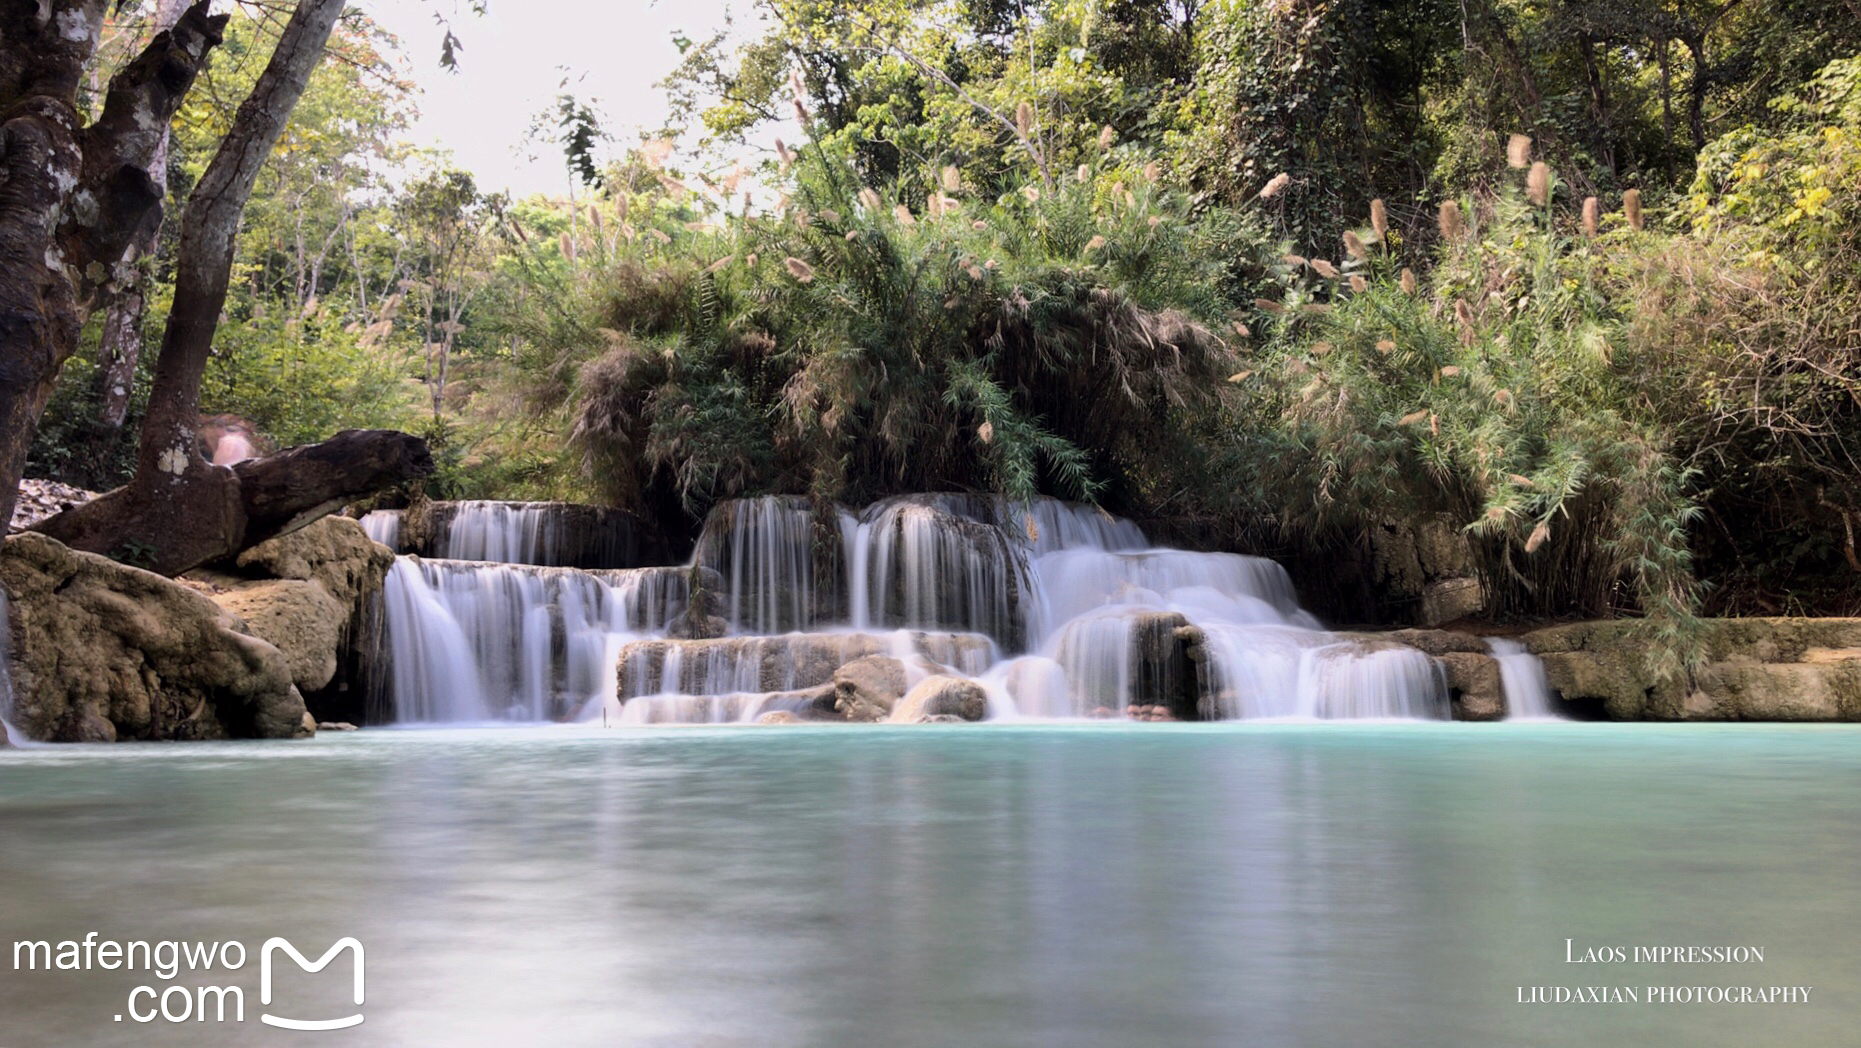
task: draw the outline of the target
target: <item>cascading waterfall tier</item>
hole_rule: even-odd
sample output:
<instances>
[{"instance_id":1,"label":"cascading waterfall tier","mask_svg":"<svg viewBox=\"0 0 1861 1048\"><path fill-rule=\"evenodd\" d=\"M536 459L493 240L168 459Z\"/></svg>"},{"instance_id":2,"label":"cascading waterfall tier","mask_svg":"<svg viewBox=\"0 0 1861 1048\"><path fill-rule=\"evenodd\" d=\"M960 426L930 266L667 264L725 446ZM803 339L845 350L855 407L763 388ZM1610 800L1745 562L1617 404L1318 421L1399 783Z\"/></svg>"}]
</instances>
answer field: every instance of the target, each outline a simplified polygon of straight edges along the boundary
<instances>
[{"instance_id":1,"label":"cascading waterfall tier","mask_svg":"<svg viewBox=\"0 0 1861 1048\"><path fill-rule=\"evenodd\" d=\"M713 509L688 566L611 572L403 558L390 577L387 610L397 716L412 721L591 718L616 723L708 723L771 716L842 720L834 695L838 669L866 658L908 668L905 689L927 680L925 695L896 709L979 709L982 690L989 717L1112 717L1142 712L1147 719L1318 718L1444 718L1450 714L1446 676L1435 658L1399 644L1329 633L1299 606L1288 573L1270 559L1153 547L1136 525L1094 508L1045 499L1019 505L989 496L934 494L890 498L859 510L792 496L731 500ZM487 512L496 532L473 551L521 555L536 548L521 511ZM369 525L372 534L392 534L386 519Z\"/></svg>"},{"instance_id":2,"label":"cascading waterfall tier","mask_svg":"<svg viewBox=\"0 0 1861 1048\"><path fill-rule=\"evenodd\" d=\"M580 711L592 698L612 694L614 657L625 639L662 632L690 604L690 571L678 567L598 571L401 557L391 570L383 594L396 719L411 722L480 721L494 719L537 721L564 719Z\"/></svg>"}]
</instances>

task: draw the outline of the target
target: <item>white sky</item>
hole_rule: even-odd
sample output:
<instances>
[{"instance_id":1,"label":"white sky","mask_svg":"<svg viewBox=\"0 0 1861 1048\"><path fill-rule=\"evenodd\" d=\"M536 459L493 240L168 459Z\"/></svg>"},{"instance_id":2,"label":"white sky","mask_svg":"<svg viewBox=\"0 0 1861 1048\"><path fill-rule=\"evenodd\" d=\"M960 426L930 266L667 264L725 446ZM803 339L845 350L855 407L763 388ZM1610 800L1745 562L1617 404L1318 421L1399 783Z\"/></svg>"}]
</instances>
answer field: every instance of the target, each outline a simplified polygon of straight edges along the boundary
<instances>
[{"instance_id":1,"label":"white sky","mask_svg":"<svg viewBox=\"0 0 1861 1048\"><path fill-rule=\"evenodd\" d=\"M515 195L564 192L568 182L559 150L529 146L541 154L535 161L524 160L525 134L537 113L551 104L568 67L572 94L597 104L615 141L603 146L609 152L637 142L640 130L660 127L666 116L665 92L654 86L677 66L681 58L672 40L675 31L700 41L725 24L727 9L746 21L755 17L749 0L489 0L489 14L477 18L454 0L375 0L364 7L375 20L401 38L412 80L423 90L417 102L421 116L405 137L414 144L447 148L459 166L474 173L481 191L511 190ZM464 45L460 72L446 73L437 63L442 32L434 20L435 11L445 11Z\"/></svg>"}]
</instances>

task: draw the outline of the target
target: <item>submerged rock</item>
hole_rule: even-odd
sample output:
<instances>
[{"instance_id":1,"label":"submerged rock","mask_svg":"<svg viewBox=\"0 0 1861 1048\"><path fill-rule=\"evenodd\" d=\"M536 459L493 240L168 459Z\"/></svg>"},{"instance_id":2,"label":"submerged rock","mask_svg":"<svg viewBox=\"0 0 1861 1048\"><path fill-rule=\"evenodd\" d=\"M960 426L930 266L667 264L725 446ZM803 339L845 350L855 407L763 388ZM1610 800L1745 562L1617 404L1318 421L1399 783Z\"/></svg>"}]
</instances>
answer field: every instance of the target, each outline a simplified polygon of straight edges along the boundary
<instances>
[{"instance_id":1,"label":"submerged rock","mask_svg":"<svg viewBox=\"0 0 1861 1048\"><path fill-rule=\"evenodd\" d=\"M854 660L838 668L833 677L837 711L850 721L874 722L886 719L907 691L907 669L903 660L888 655L867 655Z\"/></svg>"},{"instance_id":2,"label":"submerged rock","mask_svg":"<svg viewBox=\"0 0 1861 1048\"><path fill-rule=\"evenodd\" d=\"M111 741L122 739L288 738L308 734L305 706L286 656L275 646L245 631L238 618L206 597L175 581L92 554L74 551L45 536L29 532L9 538L0 554L0 581L11 594L17 626L14 724L30 738L49 741Z\"/></svg>"},{"instance_id":3,"label":"submerged rock","mask_svg":"<svg viewBox=\"0 0 1861 1048\"><path fill-rule=\"evenodd\" d=\"M894 723L923 723L944 719L978 722L986 718L988 711L987 694L976 681L944 674L933 674L918 683L898 701L887 720Z\"/></svg>"}]
</instances>

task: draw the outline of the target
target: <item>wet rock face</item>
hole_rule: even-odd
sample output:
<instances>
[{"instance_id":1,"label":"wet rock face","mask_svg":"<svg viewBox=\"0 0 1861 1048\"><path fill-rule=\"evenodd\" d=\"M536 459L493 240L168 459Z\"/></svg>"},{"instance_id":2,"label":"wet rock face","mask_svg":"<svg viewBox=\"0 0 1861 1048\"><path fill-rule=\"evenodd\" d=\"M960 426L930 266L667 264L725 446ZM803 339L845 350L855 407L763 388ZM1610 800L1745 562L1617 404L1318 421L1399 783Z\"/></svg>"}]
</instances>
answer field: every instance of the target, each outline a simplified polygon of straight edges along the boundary
<instances>
[{"instance_id":1,"label":"wet rock face","mask_svg":"<svg viewBox=\"0 0 1861 1048\"><path fill-rule=\"evenodd\" d=\"M29 533L9 538L0 557L0 580L11 594L15 625L15 724L31 738L50 741L110 741L125 739L289 738L313 732L288 659L277 647L244 630L239 619L206 597L174 581L91 554L73 551L52 539Z\"/></svg>"},{"instance_id":2,"label":"wet rock face","mask_svg":"<svg viewBox=\"0 0 1861 1048\"><path fill-rule=\"evenodd\" d=\"M618 696L622 701L672 690L687 695L757 694L836 686L836 674L842 667L868 656L892 654L899 642L894 635L862 633L797 634L693 640L661 639L639 641L623 646L618 658ZM994 653L989 638L974 634L910 633L907 642L916 653L936 663L959 667L964 672L981 672Z\"/></svg>"},{"instance_id":3,"label":"wet rock face","mask_svg":"<svg viewBox=\"0 0 1861 1048\"><path fill-rule=\"evenodd\" d=\"M487 561L591 569L621 569L666 564L667 552L662 536L648 522L622 509L571 503L479 502L427 501L404 512L399 533L400 552L435 558Z\"/></svg>"},{"instance_id":4,"label":"wet rock face","mask_svg":"<svg viewBox=\"0 0 1861 1048\"><path fill-rule=\"evenodd\" d=\"M984 719L988 711L987 695L979 684L971 680L944 674L934 674L921 680L899 701L887 719L894 723L937 723L957 720L974 722Z\"/></svg>"},{"instance_id":5,"label":"wet rock face","mask_svg":"<svg viewBox=\"0 0 1861 1048\"><path fill-rule=\"evenodd\" d=\"M1541 630L1524 637L1529 650L1541 658L1552 685L1564 700L1613 720L1861 721L1861 619L1750 619L1711 620L1703 625L1707 663L1694 673L1690 689L1684 679L1657 676L1648 665L1649 648L1633 621L1584 622Z\"/></svg>"},{"instance_id":6,"label":"wet rock face","mask_svg":"<svg viewBox=\"0 0 1861 1048\"><path fill-rule=\"evenodd\" d=\"M1455 720L1491 721L1504 719L1508 713L1500 667L1497 660L1487 654L1456 651L1438 655L1437 659L1446 671Z\"/></svg>"},{"instance_id":7,"label":"wet rock face","mask_svg":"<svg viewBox=\"0 0 1861 1048\"><path fill-rule=\"evenodd\" d=\"M874 722L886 719L907 692L907 669L903 660L887 655L867 655L854 660L836 669L833 680L836 699L836 709L846 720L858 722Z\"/></svg>"}]
</instances>

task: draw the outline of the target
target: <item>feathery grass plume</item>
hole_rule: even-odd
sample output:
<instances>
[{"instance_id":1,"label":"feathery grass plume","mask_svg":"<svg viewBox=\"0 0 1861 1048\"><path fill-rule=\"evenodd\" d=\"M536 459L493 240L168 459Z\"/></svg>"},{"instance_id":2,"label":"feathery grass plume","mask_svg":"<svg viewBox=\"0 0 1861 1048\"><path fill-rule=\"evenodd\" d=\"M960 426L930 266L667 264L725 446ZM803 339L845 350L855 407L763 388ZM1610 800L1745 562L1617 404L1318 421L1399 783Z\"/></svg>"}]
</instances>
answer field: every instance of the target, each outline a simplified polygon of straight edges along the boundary
<instances>
[{"instance_id":1,"label":"feathery grass plume","mask_svg":"<svg viewBox=\"0 0 1861 1048\"><path fill-rule=\"evenodd\" d=\"M781 138L776 138L775 145L781 171L786 172L792 165L795 158L794 154Z\"/></svg>"},{"instance_id":2,"label":"feathery grass plume","mask_svg":"<svg viewBox=\"0 0 1861 1048\"><path fill-rule=\"evenodd\" d=\"M661 186L675 199L681 199L686 195L690 193L690 189L680 181L662 173L658 180Z\"/></svg>"},{"instance_id":3,"label":"feathery grass plume","mask_svg":"<svg viewBox=\"0 0 1861 1048\"><path fill-rule=\"evenodd\" d=\"M1232 326L1236 333L1244 338L1252 338L1251 329L1244 323L1238 320L1232 321Z\"/></svg>"},{"instance_id":4,"label":"feathery grass plume","mask_svg":"<svg viewBox=\"0 0 1861 1048\"><path fill-rule=\"evenodd\" d=\"M1094 235L1086 244L1084 250L1088 252L1097 250L1105 246L1107 241L1103 235Z\"/></svg>"},{"instance_id":5,"label":"feathery grass plume","mask_svg":"<svg viewBox=\"0 0 1861 1048\"><path fill-rule=\"evenodd\" d=\"M662 245L671 243L672 239L670 235L660 229L654 228L648 230L648 234L655 239Z\"/></svg>"},{"instance_id":6,"label":"feathery grass plume","mask_svg":"<svg viewBox=\"0 0 1861 1048\"><path fill-rule=\"evenodd\" d=\"M955 192L961 188L961 172L955 165L945 165L940 171L940 182L944 190Z\"/></svg>"},{"instance_id":7,"label":"feathery grass plume","mask_svg":"<svg viewBox=\"0 0 1861 1048\"><path fill-rule=\"evenodd\" d=\"M792 100L792 105L798 122L805 126L811 124L811 115L801 98L798 97Z\"/></svg>"},{"instance_id":8,"label":"feathery grass plume","mask_svg":"<svg viewBox=\"0 0 1861 1048\"><path fill-rule=\"evenodd\" d=\"M994 434L994 428L991 422L985 421L977 428L977 434L982 443L987 444L992 442Z\"/></svg>"},{"instance_id":9,"label":"feathery grass plume","mask_svg":"<svg viewBox=\"0 0 1861 1048\"><path fill-rule=\"evenodd\" d=\"M1405 294L1411 296L1415 295L1418 289L1418 281L1412 269L1406 267L1401 270L1399 281L1401 289Z\"/></svg>"},{"instance_id":10,"label":"feathery grass plume","mask_svg":"<svg viewBox=\"0 0 1861 1048\"><path fill-rule=\"evenodd\" d=\"M1377 198L1372 200L1370 205L1371 227L1376 237L1380 241L1387 236L1389 228L1386 204L1383 199Z\"/></svg>"},{"instance_id":11,"label":"feathery grass plume","mask_svg":"<svg viewBox=\"0 0 1861 1048\"><path fill-rule=\"evenodd\" d=\"M857 229L848 229L842 238L847 241L852 241L858 238L859 233Z\"/></svg>"},{"instance_id":12,"label":"feathery grass plume","mask_svg":"<svg viewBox=\"0 0 1861 1048\"><path fill-rule=\"evenodd\" d=\"M793 94L798 97L805 95L805 88L804 83L798 70L791 70L789 78L789 83Z\"/></svg>"},{"instance_id":13,"label":"feathery grass plume","mask_svg":"<svg viewBox=\"0 0 1861 1048\"><path fill-rule=\"evenodd\" d=\"M1645 227L1645 218L1642 209L1641 193L1639 189L1629 189L1624 193L1623 200L1625 214L1631 228L1636 231L1642 231Z\"/></svg>"},{"instance_id":14,"label":"feathery grass plume","mask_svg":"<svg viewBox=\"0 0 1861 1048\"><path fill-rule=\"evenodd\" d=\"M1536 488L1535 484L1530 478L1520 474L1508 474L1508 479L1515 485L1526 488Z\"/></svg>"},{"instance_id":15,"label":"feathery grass plume","mask_svg":"<svg viewBox=\"0 0 1861 1048\"><path fill-rule=\"evenodd\" d=\"M877 193L869 187L863 187L859 192L857 197L861 205L870 213L876 213L882 205L881 199Z\"/></svg>"},{"instance_id":16,"label":"feathery grass plume","mask_svg":"<svg viewBox=\"0 0 1861 1048\"><path fill-rule=\"evenodd\" d=\"M637 234L636 228L629 222L621 222L621 231L623 236L630 242L636 238Z\"/></svg>"},{"instance_id":17,"label":"feathery grass plume","mask_svg":"<svg viewBox=\"0 0 1861 1048\"><path fill-rule=\"evenodd\" d=\"M1311 351L1315 356L1324 356L1329 354L1334 348L1331 342L1322 340L1312 344Z\"/></svg>"},{"instance_id":18,"label":"feathery grass plume","mask_svg":"<svg viewBox=\"0 0 1861 1048\"><path fill-rule=\"evenodd\" d=\"M939 219L944 215L943 198L940 193L934 191L926 195L926 216L931 219Z\"/></svg>"},{"instance_id":19,"label":"feathery grass plume","mask_svg":"<svg viewBox=\"0 0 1861 1048\"><path fill-rule=\"evenodd\" d=\"M1582 208L1582 230L1585 237L1594 238L1598 235L1600 222L1600 204L1597 197L1591 196L1585 199Z\"/></svg>"},{"instance_id":20,"label":"feathery grass plume","mask_svg":"<svg viewBox=\"0 0 1861 1048\"><path fill-rule=\"evenodd\" d=\"M563 231L559 237L559 248L563 257L573 261L576 257L575 246L567 231Z\"/></svg>"},{"instance_id":21,"label":"feathery grass plume","mask_svg":"<svg viewBox=\"0 0 1861 1048\"><path fill-rule=\"evenodd\" d=\"M993 271L999 268L1000 262L992 257L984 262L983 268L987 270Z\"/></svg>"},{"instance_id":22,"label":"feathery grass plume","mask_svg":"<svg viewBox=\"0 0 1861 1048\"><path fill-rule=\"evenodd\" d=\"M1383 355L1388 355L1396 349L1396 344L1393 340L1384 339L1378 341L1375 345L1376 350Z\"/></svg>"},{"instance_id":23,"label":"feathery grass plume","mask_svg":"<svg viewBox=\"0 0 1861 1048\"><path fill-rule=\"evenodd\" d=\"M1534 205L1542 207L1549 203L1551 188L1551 171L1547 163L1539 161L1532 164L1528 173L1527 184L1528 197Z\"/></svg>"},{"instance_id":24,"label":"feathery grass plume","mask_svg":"<svg viewBox=\"0 0 1861 1048\"><path fill-rule=\"evenodd\" d=\"M1286 187L1290 182L1289 174L1282 172L1269 180L1259 193L1259 199L1266 200L1272 199Z\"/></svg>"},{"instance_id":25,"label":"feathery grass plume","mask_svg":"<svg viewBox=\"0 0 1861 1048\"><path fill-rule=\"evenodd\" d=\"M1369 288L1369 283L1361 274L1353 274L1350 278L1350 283L1353 291L1360 294L1367 292Z\"/></svg>"},{"instance_id":26,"label":"feathery grass plume","mask_svg":"<svg viewBox=\"0 0 1861 1048\"><path fill-rule=\"evenodd\" d=\"M821 220L830 224L838 224L841 220L841 215L836 210L830 209L823 209L817 214Z\"/></svg>"},{"instance_id":27,"label":"feathery grass plume","mask_svg":"<svg viewBox=\"0 0 1861 1048\"><path fill-rule=\"evenodd\" d=\"M1239 383L1244 381L1255 373L1253 370L1244 370L1228 377L1227 381L1231 383Z\"/></svg>"},{"instance_id":28,"label":"feathery grass plume","mask_svg":"<svg viewBox=\"0 0 1861 1048\"><path fill-rule=\"evenodd\" d=\"M662 166L673 150L674 144L670 138L656 138L643 141L639 151L643 160L649 169L657 170Z\"/></svg>"},{"instance_id":29,"label":"feathery grass plume","mask_svg":"<svg viewBox=\"0 0 1861 1048\"><path fill-rule=\"evenodd\" d=\"M1159 163L1155 161L1150 161L1142 170L1142 175L1146 182L1155 184L1160 179L1161 171L1161 167Z\"/></svg>"},{"instance_id":30,"label":"feathery grass plume","mask_svg":"<svg viewBox=\"0 0 1861 1048\"><path fill-rule=\"evenodd\" d=\"M752 252L745 255L745 263L746 267L753 269L757 266L758 260L758 253Z\"/></svg>"},{"instance_id":31,"label":"feathery grass plume","mask_svg":"<svg viewBox=\"0 0 1861 1048\"><path fill-rule=\"evenodd\" d=\"M1296 254L1288 254L1283 256L1283 261L1290 266L1297 268L1303 268L1309 264L1308 260L1304 257Z\"/></svg>"},{"instance_id":32,"label":"feathery grass plume","mask_svg":"<svg viewBox=\"0 0 1861 1048\"><path fill-rule=\"evenodd\" d=\"M1426 409L1416 411L1402 417L1398 422L1398 426L1408 426L1420 421L1428 417L1429 413Z\"/></svg>"},{"instance_id":33,"label":"feathery grass plume","mask_svg":"<svg viewBox=\"0 0 1861 1048\"><path fill-rule=\"evenodd\" d=\"M588 212L591 223L594 229L597 234L604 232L604 224L602 215L596 204L591 203L588 208Z\"/></svg>"},{"instance_id":34,"label":"feathery grass plume","mask_svg":"<svg viewBox=\"0 0 1861 1048\"><path fill-rule=\"evenodd\" d=\"M1017 134L1024 140L1031 138L1034 114L1031 104L1024 100L1017 104L1015 119Z\"/></svg>"},{"instance_id":35,"label":"feathery grass plume","mask_svg":"<svg viewBox=\"0 0 1861 1048\"><path fill-rule=\"evenodd\" d=\"M1021 190L1021 194L1030 204L1038 201L1040 197L1039 189L1032 185L1026 185Z\"/></svg>"},{"instance_id":36,"label":"feathery grass plume","mask_svg":"<svg viewBox=\"0 0 1861 1048\"><path fill-rule=\"evenodd\" d=\"M1284 304L1271 300L1259 298L1254 300L1254 305L1258 308L1264 311L1277 314L1285 312Z\"/></svg>"},{"instance_id":37,"label":"feathery grass plume","mask_svg":"<svg viewBox=\"0 0 1861 1048\"><path fill-rule=\"evenodd\" d=\"M906 206L902 203L894 206L893 213L896 221L903 226L910 227L915 225L915 218Z\"/></svg>"},{"instance_id":38,"label":"feathery grass plume","mask_svg":"<svg viewBox=\"0 0 1861 1048\"><path fill-rule=\"evenodd\" d=\"M1468 303L1462 298L1455 301L1454 311L1457 319L1464 328L1472 328L1474 324L1474 314Z\"/></svg>"},{"instance_id":39,"label":"feathery grass plume","mask_svg":"<svg viewBox=\"0 0 1861 1048\"><path fill-rule=\"evenodd\" d=\"M1465 221L1458 201L1449 200L1442 203L1439 210L1438 221L1440 233L1444 240L1456 243L1460 241L1465 234Z\"/></svg>"},{"instance_id":40,"label":"feathery grass plume","mask_svg":"<svg viewBox=\"0 0 1861 1048\"><path fill-rule=\"evenodd\" d=\"M972 262L965 262L963 265L964 272L973 280L981 280L983 276L983 270Z\"/></svg>"},{"instance_id":41,"label":"feathery grass plume","mask_svg":"<svg viewBox=\"0 0 1861 1048\"><path fill-rule=\"evenodd\" d=\"M1163 221L1163 217L1152 215L1147 220L1147 225L1153 229L1157 228Z\"/></svg>"},{"instance_id":42,"label":"feathery grass plume","mask_svg":"<svg viewBox=\"0 0 1861 1048\"><path fill-rule=\"evenodd\" d=\"M790 256L784 259L784 264L787 270L793 278L802 283L810 283L814 277L814 270L806 261Z\"/></svg>"},{"instance_id":43,"label":"feathery grass plume","mask_svg":"<svg viewBox=\"0 0 1861 1048\"><path fill-rule=\"evenodd\" d=\"M1524 170L1531 164L1530 158L1533 141L1530 136L1521 134L1514 134L1509 137L1507 148L1507 158L1508 166L1514 169Z\"/></svg>"},{"instance_id":44,"label":"feathery grass plume","mask_svg":"<svg viewBox=\"0 0 1861 1048\"><path fill-rule=\"evenodd\" d=\"M1525 552L1529 554L1534 553L1550 539L1550 530L1548 522L1541 521L1531 533L1525 545Z\"/></svg>"},{"instance_id":45,"label":"feathery grass plume","mask_svg":"<svg viewBox=\"0 0 1861 1048\"><path fill-rule=\"evenodd\" d=\"M791 220L796 228L804 231L811 228L812 222L811 217L805 208L797 208L791 216Z\"/></svg>"},{"instance_id":46,"label":"feathery grass plume","mask_svg":"<svg viewBox=\"0 0 1861 1048\"><path fill-rule=\"evenodd\" d=\"M1321 259L1315 259L1310 262L1310 267L1322 277L1328 280L1337 279L1340 273L1337 267L1327 260Z\"/></svg>"},{"instance_id":47,"label":"feathery grass plume","mask_svg":"<svg viewBox=\"0 0 1861 1048\"><path fill-rule=\"evenodd\" d=\"M1352 231L1346 231L1343 236L1343 241L1350 256L1359 261L1367 261L1369 253L1367 246L1360 236Z\"/></svg>"},{"instance_id":48,"label":"feathery grass plume","mask_svg":"<svg viewBox=\"0 0 1861 1048\"><path fill-rule=\"evenodd\" d=\"M987 222L980 219L972 221L971 226L972 230L981 231L987 230L989 226Z\"/></svg>"},{"instance_id":49,"label":"feathery grass plume","mask_svg":"<svg viewBox=\"0 0 1861 1048\"><path fill-rule=\"evenodd\" d=\"M628 219L630 207L629 196L624 193L616 198L615 207L617 217L620 221L624 222Z\"/></svg>"},{"instance_id":50,"label":"feathery grass plume","mask_svg":"<svg viewBox=\"0 0 1861 1048\"><path fill-rule=\"evenodd\" d=\"M1109 150L1115 139L1115 130L1108 124L1102 127L1098 137L1098 148L1102 151Z\"/></svg>"},{"instance_id":51,"label":"feathery grass plume","mask_svg":"<svg viewBox=\"0 0 1861 1048\"><path fill-rule=\"evenodd\" d=\"M1091 174L1089 166L1085 164L1080 164L1076 171L1076 181L1081 184L1085 184L1090 180Z\"/></svg>"},{"instance_id":52,"label":"feathery grass plume","mask_svg":"<svg viewBox=\"0 0 1861 1048\"><path fill-rule=\"evenodd\" d=\"M1514 406L1515 400L1510 390L1502 388L1494 392L1494 401L1504 407L1510 408Z\"/></svg>"},{"instance_id":53,"label":"feathery grass plume","mask_svg":"<svg viewBox=\"0 0 1861 1048\"><path fill-rule=\"evenodd\" d=\"M1331 304L1326 303L1306 303L1301 308L1303 312L1316 315L1329 314L1332 310Z\"/></svg>"},{"instance_id":54,"label":"feathery grass plume","mask_svg":"<svg viewBox=\"0 0 1861 1048\"><path fill-rule=\"evenodd\" d=\"M1441 368L1439 372L1441 377L1454 377L1461 374L1462 369L1454 365L1449 365Z\"/></svg>"},{"instance_id":55,"label":"feathery grass plume","mask_svg":"<svg viewBox=\"0 0 1861 1048\"><path fill-rule=\"evenodd\" d=\"M720 271L733 261L735 255L725 255L707 266L705 272L714 274Z\"/></svg>"}]
</instances>

